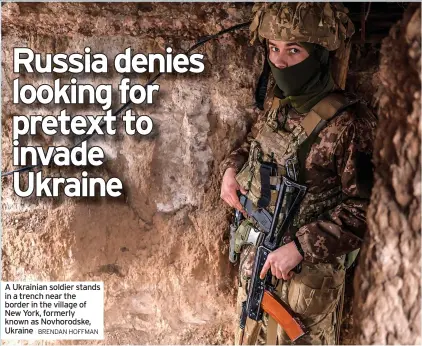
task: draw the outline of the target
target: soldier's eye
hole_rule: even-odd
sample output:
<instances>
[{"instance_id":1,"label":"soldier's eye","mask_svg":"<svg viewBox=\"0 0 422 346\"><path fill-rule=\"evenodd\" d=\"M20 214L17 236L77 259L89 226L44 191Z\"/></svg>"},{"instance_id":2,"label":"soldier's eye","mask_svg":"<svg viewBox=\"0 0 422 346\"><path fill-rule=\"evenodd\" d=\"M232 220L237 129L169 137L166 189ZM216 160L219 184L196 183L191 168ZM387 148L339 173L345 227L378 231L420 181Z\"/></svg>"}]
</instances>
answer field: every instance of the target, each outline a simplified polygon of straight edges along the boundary
<instances>
[{"instance_id":1,"label":"soldier's eye","mask_svg":"<svg viewBox=\"0 0 422 346\"><path fill-rule=\"evenodd\" d=\"M271 45L270 50L274 52L279 52L279 49L277 47L273 46L272 47Z\"/></svg>"},{"instance_id":2,"label":"soldier's eye","mask_svg":"<svg viewBox=\"0 0 422 346\"><path fill-rule=\"evenodd\" d=\"M289 48L289 53L294 54L300 53L300 50L296 48L291 48L290 50Z\"/></svg>"}]
</instances>

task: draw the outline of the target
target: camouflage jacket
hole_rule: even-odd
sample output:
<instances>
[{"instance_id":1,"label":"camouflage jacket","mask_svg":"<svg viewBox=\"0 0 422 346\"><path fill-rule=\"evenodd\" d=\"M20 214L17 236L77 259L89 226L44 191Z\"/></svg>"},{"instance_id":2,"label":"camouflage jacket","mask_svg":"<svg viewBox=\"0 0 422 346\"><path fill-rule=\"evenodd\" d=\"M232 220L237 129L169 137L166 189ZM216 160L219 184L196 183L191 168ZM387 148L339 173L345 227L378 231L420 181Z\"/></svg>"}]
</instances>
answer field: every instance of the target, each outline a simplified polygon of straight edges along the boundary
<instances>
[{"instance_id":1,"label":"camouflage jacket","mask_svg":"<svg viewBox=\"0 0 422 346\"><path fill-rule=\"evenodd\" d=\"M360 247L366 228L366 212L369 202L373 179L372 160L373 142L376 120L372 113L364 105L360 103L347 109L330 121L327 125L319 134L310 151L305 163L304 181L308 189L307 195L303 201L297 216L296 227L293 231L297 237L305 253L305 261L314 263L323 262L332 262L337 257L348 253ZM227 168L232 167L238 172L247 160L251 141L255 138L265 121L267 112L259 117L248 136L246 141L242 146L231 153L220 165L220 172L222 176ZM287 106L287 119L284 125L284 129L290 131L298 125L305 115L297 113L294 109ZM280 123L282 109L278 113L278 119Z\"/></svg>"}]
</instances>

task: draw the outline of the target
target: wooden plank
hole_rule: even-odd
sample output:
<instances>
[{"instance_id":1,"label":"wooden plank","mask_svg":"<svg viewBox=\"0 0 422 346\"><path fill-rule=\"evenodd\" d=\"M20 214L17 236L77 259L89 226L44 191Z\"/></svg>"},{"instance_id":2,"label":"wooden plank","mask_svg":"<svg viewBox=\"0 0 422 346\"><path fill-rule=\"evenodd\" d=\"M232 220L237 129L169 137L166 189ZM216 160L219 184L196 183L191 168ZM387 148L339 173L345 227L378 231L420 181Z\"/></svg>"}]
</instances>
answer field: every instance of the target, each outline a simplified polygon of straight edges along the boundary
<instances>
[{"instance_id":1,"label":"wooden plank","mask_svg":"<svg viewBox=\"0 0 422 346\"><path fill-rule=\"evenodd\" d=\"M339 49L337 49L334 56L332 56L331 72L334 80L339 87L344 90L345 89L348 70L350 54L351 50L351 41L342 44Z\"/></svg>"}]
</instances>

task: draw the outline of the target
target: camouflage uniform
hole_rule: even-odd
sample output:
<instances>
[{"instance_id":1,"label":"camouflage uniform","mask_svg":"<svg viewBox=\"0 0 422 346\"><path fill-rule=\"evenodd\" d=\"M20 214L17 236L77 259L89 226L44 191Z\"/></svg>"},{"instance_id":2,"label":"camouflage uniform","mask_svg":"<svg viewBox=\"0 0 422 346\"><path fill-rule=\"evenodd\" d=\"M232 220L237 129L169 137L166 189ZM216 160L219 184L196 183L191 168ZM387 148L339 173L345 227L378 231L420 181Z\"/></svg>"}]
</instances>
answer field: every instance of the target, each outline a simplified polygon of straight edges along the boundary
<instances>
[{"instance_id":1,"label":"camouflage uniform","mask_svg":"<svg viewBox=\"0 0 422 346\"><path fill-rule=\"evenodd\" d=\"M375 120L363 105L359 105L346 110L335 118L321 131L306 160L305 180L308 190L295 220L298 227L292 229L300 242L305 255L302 272L287 283L280 281L280 292L285 291L285 295L279 294L300 317L311 330L307 336L298 340L300 344L314 343L329 344L335 343L334 334L334 327L336 317L334 313L342 292L344 279L344 258L346 254L360 247L366 227L366 211L369 201L372 184L371 173L372 142L375 126ZM221 166L221 174L230 166L239 171L247 160L251 141L258 136L265 119L261 119L254 126L245 143L238 149L231 153ZM251 274L255 248L245 248L242 253L239 271L238 309L246 296L246 286ZM291 107L287 112L284 128L288 133L297 128L303 115L298 114ZM278 124L283 123L283 114L286 110L281 108L278 112ZM289 292L288 284L295 286L295 291ZM289 340L279 337L285 343ZM308 273L313 272L312 278ZM308 280L309 286L305 284Z\"/></svg>"},{"instance_id":2,"label":"camouflage uniform","mask_svg":"<svg viewBox=\"0 0 422 346\"><path fill-rule=\"evenodd\" d=\"M303 182L308 189L289 234L283 239L286 244L296 235L304 252L303 270L289 281L278 280L277 295L297 313L309 332L295 343L300 344L336 344L335 332L338 303L343 293L345 272L344 261L346 254L360 247L366 228L366 211L369 201L372 184L372 147L375 125L375 118L363 104L359 103L346 109L329 122L322 130L313 144L305 161L303 176ZM300 123L307 114L300 114L289 105L283 105L273 110L269 110L259 118L242 146L233 152L222 162L220 169L222 176L229 166L240 172L237 177L238 182L245 187L241 175L250 162L251 142L258 141L264 152L281 150L284 152L275 157L278 164L283 164L283 160L294 152L304 139L303 129ZM267 8L267 4L255 5L254 10L256 15L251 27L252 31L265 38L273 38L280 29L272 26L274 18L262 29L266 16L277 16L277 23L282 24L283 34L276 39L286 40L284 27L296 16L300 19L306 18L306 12L315 15L314 10L319 8L327 17L336 16L337 20L326 22L333 24L337 40L331 39L325 45L329 50L338 48L340 38L350 31L349 22L343 17L344 12L329 12L325 4L314 4L315 7L293 3L286 5L278 3ZM240 259L239 273L238 310L240 316L241 304L246 298L256 248L252 246L244 247ZM265 338L266 317L263 323L246 326L243 344L254 342L262 343ZM277 344L287 344L291 342L279 326L277 336ZM293 29L287 32L292 41L299 41L292 33ZM265 133L270 127L275 131L272 137ZM300 40L305 40L303 27L299 32ZM236 344L238 344L240 329L236 333ZM324 16L320 21L325 23Z\"/></svg>"}]
</instances>

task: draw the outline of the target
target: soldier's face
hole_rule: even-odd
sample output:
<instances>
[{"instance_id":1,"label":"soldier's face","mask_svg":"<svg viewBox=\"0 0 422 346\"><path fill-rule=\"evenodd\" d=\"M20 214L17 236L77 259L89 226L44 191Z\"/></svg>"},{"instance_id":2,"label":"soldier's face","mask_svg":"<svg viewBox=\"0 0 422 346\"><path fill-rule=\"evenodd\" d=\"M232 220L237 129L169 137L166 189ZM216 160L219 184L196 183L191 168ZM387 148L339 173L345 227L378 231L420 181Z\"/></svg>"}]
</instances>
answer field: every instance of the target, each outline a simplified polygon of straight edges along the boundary
<instances>
[{"instance_id":1,"label":"soldier's face","mask_svg":"<svg viewBox=\"0 0 422 346\"><path fill-rule=\"evenodd\" d=\"M269 40L269 58L272 63L277 67L281 69L287 67L292 66L301 62L306 59L309 55L305 48L304 48L295 42L288 42L277 40Z\"/></svg>"}]
</instances>

